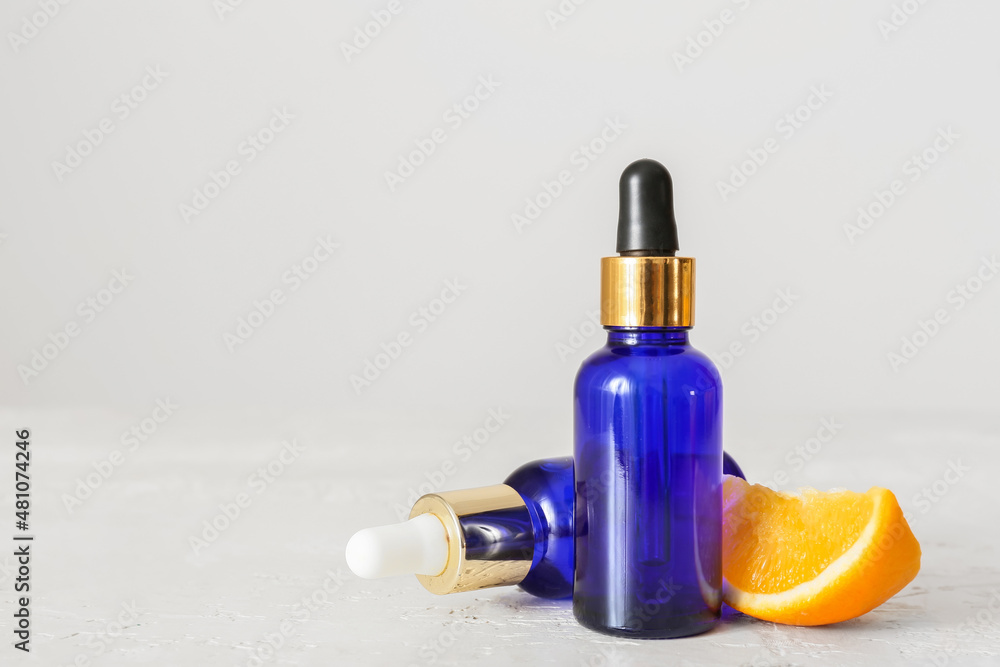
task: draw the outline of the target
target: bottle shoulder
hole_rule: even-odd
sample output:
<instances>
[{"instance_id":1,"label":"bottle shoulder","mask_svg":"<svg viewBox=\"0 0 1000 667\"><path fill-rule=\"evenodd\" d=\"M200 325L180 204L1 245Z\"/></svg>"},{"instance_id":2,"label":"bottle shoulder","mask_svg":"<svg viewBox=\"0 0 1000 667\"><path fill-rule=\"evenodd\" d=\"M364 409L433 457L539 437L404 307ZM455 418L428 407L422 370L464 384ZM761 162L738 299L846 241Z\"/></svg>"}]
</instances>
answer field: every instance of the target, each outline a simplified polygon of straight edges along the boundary
<instances>
[{"instance_id":1,"label":"bottle shoulder","mask_svg":"<svg viewBox=\"0 0 1000 667\"><path fill-rule=\"evenodd\" d=\"M681 375L700 387L722 387L721 377L715 364L708 356L689 344L664 346L640 345L610 345L606 344L584 360L576 376L576 386L578 390L588 386L607 384L617 379L630 379L650 373Z\"/></svg>"},{"instance_id":2,"label":"bottle shoulder","mask_svg":"<svg viewBox=\"0 0 1000 667\"><path fill-rule=\"evenodd\" d=\"M534 461L524 464L514 471L503 482L513 488L524 497L537 501L551 492L555 488L562 486L572 487L573 467L573 457L559 457Z\"/></svg>"}]
</instances>

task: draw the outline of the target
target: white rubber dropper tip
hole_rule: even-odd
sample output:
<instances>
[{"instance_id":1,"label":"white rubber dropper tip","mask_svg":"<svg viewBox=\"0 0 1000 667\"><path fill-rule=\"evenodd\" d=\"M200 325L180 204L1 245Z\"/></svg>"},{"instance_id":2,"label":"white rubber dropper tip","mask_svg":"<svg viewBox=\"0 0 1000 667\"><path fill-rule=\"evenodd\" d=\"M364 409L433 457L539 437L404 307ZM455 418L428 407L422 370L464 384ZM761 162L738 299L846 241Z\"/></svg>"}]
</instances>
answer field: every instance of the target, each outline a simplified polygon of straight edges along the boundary
<instances>
[{"instance_id":1,"label":"white rubber dropper tip","mask_svg":"<svg viewBox=\"0 0 1000 667\"><path fill-rule=\"evenodd\" d=\"M346 550L346 559L351 570L359 577L373 579L408 574L438 575L444 570L448 560L448 540L444 525L436 515L428 513L420 515L402 523L365 529L356 533L349 541Z\"/></svg>"}]
</instances>

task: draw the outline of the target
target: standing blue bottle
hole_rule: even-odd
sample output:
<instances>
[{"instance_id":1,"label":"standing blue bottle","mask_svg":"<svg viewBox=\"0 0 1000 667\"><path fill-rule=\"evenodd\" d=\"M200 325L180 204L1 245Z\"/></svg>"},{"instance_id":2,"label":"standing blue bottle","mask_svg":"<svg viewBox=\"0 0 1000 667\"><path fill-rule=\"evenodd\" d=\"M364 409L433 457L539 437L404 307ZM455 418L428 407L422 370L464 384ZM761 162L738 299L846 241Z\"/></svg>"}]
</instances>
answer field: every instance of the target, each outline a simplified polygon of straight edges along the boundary
<instances>
[{"instance_id":1,"label":"standing blue bottle","mask_svg":"<svg viewBox=\"0 0 1000 667\"><path fill-rule=\"evenodd\" d=\"M693 635L711 629L720 616L723 448L721 435L722 389L718 371L709 359L690 345L687 334L693 324L694 259L675 256L678 249L671 176L660 163L646 159L630 164L621 175L617 256L601 259L601 318L608 335L607 345L584 361L575 383L575 568L573 602L575 616L584 626L608 634L638 638L669 638Z\"/></svg>"}]
</instances>

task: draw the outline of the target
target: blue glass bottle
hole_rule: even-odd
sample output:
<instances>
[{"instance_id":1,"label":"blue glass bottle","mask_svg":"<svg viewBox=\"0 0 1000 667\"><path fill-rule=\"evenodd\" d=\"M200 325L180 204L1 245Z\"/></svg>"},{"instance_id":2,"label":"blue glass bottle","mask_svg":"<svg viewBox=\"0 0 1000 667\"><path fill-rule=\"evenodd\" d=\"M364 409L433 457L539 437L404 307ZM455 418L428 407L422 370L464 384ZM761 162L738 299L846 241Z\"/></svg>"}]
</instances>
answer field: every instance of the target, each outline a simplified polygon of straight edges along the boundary
<instances>
[{"instance_id":1,"label":"blue glass bottle","mask_svg":"<svg viewBox=\"0 0 1000 667\"><path fill-rule=\"evenodd\" d=\"M527 575L518 585L527 592L538 597L554 599L568 598L572 595L574 562L574 530L573 526L574 480L573 457L561 457L530 462L518 468L505 480L505 484L515 489L524 500L530 516L533 539L532 565Z\"/></svg>"},{"instance_id":2,"label":"blue glass bottle","mask_svg":"<svg viewBox=\"0 0 1000 667\"><path fill-rule=\"evenodd\" d=\"M622 175L618 246L619 256L602 259L602 321L608 333L607 345L583 362L575 384L575 552L574 613L582 625L605 633L638 638L681 637L707 631L718 621L721 604L721 551L723 451L721 433L722 394L720 377L713 363L689 344L688 331L693 323L694 259L674 257L677 247L670 176L662 166L648 159L631 164Z\"/></svg>"},{"instance_id":3,"label":"blue glass bottle","mask_svg":"<svg viewBox=\"0 0 1000 667\"><path fill-rule=\"evenodd\" d=\"M711 360L691 347L684 329L640 329L608 328L608 345L585 361L577 377L575 402L577 559L574 610L581 624L608 633L652 638L685 636L709 629L719 616L721 584L721 382Z\"/></svg>"},{"instance_id":4,"label":"blue glass bottle","mask_svg":"<svg viewBox=\"0 0 1000 667\"><path fill-rule=\"evenodd\" d=\"M573 595L575 546L574 513L574 464L572 456L535 461L522 465L504 481L521 495L530 513L533 548L532 565L528 575L517 585L528 593L542 598L559 599L569 598ZM722 472L746 479L738 464L723 451Z\"/></svg>"}]
</instances>

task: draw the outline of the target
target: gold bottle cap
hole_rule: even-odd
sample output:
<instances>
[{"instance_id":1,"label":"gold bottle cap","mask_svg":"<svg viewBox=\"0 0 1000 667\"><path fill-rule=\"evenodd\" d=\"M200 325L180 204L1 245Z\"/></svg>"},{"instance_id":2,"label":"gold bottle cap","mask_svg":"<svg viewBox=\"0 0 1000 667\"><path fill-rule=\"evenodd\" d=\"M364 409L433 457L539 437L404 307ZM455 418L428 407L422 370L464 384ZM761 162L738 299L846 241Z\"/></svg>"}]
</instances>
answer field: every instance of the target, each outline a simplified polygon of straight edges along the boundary
<instances>
[{"instance_id":1,"label":"gold bottle cap","mask_svg":"<svg viewBox=\"0 0 1000 667\"><path fill-rule=\"evenodd\" d=\"M694 284L695 262L694 258L665 256L617 256L601 258L601 322L602 326L627 327L692 327L694 319Z\"/></svg>"},{"instance_id":2,"label":"gold bottle cap","mask_svg":"<svg viewBox=\"0 0 1000 667\"><path fill-rule=\"evenodd\" d=\"M417 500L410 511L410 518L429 513L438 517L444 525L448 541L448 559L444 570L436 575L416 575L419 582L432 593L443 594L516 584L523 580L530 570L534 553L534 537L530 515L523 499L512 487L502 484L492 486L426 495Z\"/></svg>"}]
</instances>

